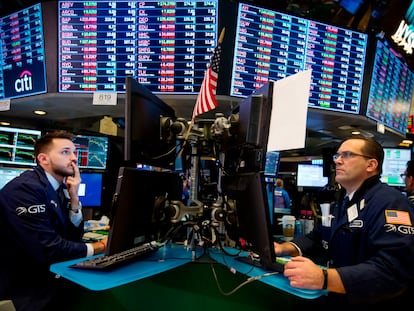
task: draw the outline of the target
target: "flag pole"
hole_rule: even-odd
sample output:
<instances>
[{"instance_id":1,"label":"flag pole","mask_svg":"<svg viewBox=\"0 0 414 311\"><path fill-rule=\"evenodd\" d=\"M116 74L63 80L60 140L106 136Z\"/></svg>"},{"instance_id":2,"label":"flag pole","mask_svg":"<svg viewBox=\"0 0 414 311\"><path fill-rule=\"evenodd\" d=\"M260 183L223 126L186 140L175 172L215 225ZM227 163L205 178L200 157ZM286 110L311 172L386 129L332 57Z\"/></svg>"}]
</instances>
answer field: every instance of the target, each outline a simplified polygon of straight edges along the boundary
<instances>
[{"instance_id":1,"label":"flag pole","mask_svg":"<svg viewBox=\"0 0 414 311\"><path fill-rule=\"evenodd\" d=\"M193 112L191 120L184 138L183 144L181 149L179 152L178 157L181 157L183 150L186 144L190 134L192 128L195 122L195 115ZM224 27L221 31L218 41L218 45L222 44L222 43L224 39L225 29Z\"/></svg>"}]
</instances>

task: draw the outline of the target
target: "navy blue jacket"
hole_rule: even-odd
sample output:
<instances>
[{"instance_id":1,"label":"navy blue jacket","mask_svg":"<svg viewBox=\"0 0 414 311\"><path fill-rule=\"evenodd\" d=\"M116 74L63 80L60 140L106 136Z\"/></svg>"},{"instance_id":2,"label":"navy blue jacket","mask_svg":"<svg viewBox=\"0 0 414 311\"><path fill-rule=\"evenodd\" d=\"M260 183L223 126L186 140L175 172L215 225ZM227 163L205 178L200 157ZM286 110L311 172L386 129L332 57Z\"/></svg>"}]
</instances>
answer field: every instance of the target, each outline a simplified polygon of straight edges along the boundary
<instances>
[{"instance_id":1,"label":"navy blue jacket","mask_svg":"<svg viewBox=\"0 0 414 311\"><path fill-rule=\"evenodd\" d=\"M352 200L342 209L337 205L331 206L331 212L334 217L330 227L321 225L321 221L307 236L295 238L293 242L299 246L303 253L315 255L312 251L318 248L323 249L322 254L323 262L335 267L340 275L347 293L346 295L340 295L330 294L332 300L338 300L342 304L371 304L382 303L388 300L394 303L402 301L404 297L414 294L411 287L414 281L414 218L413 207L405 196L399 191L379 181L379 175L365 181L361 188L356 191Z\"/></svg>"},{"instance_id":2,"label":"navy blue jacket","mask_svg":"<svg viewBox=\"0 0 414 311\"><path fill-rule=\"evenodd\" d=\"M85 257L87 253L86 245L81 240L83 233L83 223L78 227L74 226L69 218L69 210L65 201L66 208L60 206L57 194L48 180L44 171L41 167L37 167L33 170L25 171L18 177L8 183L0 191L0 246L1 250L0 261L0 299L12 299L19 310L42 310L43 306L52 296L55 286L54 276L49 271L50 264L76 258Z\"/></svg>"}]
</instances>

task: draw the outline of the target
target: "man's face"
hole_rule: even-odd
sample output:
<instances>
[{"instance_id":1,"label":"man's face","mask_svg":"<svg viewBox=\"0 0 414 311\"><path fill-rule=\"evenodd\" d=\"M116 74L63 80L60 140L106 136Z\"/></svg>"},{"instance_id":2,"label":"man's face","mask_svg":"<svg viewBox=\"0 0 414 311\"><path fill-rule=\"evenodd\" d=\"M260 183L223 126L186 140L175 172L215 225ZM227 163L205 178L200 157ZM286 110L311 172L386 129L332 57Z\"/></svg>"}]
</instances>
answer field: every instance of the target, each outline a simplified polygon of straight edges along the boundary
<instances>
[{"instance_id":1,"label":"man's face","mask_svg":"<svg viewBox=\"0 0 414 311\"><path fill-rule=\"evenodd\" d=\"M368 177L368 171L367 171L370 166L370 162L371 160L368 156L363 154L362 149L364 141L356 139L351 139L344 142L339 148L337 152L340 156L334 161L336 166L336 175L335 180L342 185L345 189L349 190L350 189L355 190L354 188L359 186Z\"/></svg>"},{"instance_id":2,"label":"man's face","mask_svg":"<svg viewBox=\"0 0 414 311\"><path fill-rule=\"evenodd\" d=\"M50 151L45 152L46 156L46 161L43 161L44 164L42 166L50 173L64 177L74 175L74 170L73 165L76 165L77 161L76 147L73 142L68 139L53 138L53 144L49 150Z\"/></svg>"}]
</instances>

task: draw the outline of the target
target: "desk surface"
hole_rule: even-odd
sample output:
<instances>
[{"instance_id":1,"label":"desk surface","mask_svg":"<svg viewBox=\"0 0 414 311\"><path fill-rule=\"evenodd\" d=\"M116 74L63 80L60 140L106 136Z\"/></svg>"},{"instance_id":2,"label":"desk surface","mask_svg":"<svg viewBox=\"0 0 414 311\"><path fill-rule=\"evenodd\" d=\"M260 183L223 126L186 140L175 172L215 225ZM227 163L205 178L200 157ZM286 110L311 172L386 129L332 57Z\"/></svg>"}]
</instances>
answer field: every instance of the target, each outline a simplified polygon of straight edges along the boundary
<instances>
[{"instance_id":1,"label":"desk surface","mask_svg":"<svg viewBox=\"0 0 414 311\"><path fill-rule=\"evenodd\" d=\"M77 269L69 267L74 263L85 259L79 259L53 264L50 269L54 273L63 277L75 283L92 290L104 290L113 288L146 278L181 266L193 261L193 253L183 246L178 245L174 245L170 247L164 247L144 260L137 261L112 271L101 271ZM251 266L247 264L237 261L233 256L229 256L217 249L209 249L208 255L215 261L228 267L232 267L239 273L253 277L261 276L267 272L260 268ZM291 287L286 278L281 274L274 275L258 278L262 282L302 298L311 299L319 297L327 292L320 290L304 290ZM198 248L196 257L200 256L202 250ZM231 248L227 250L231 253Z\"/></svg>"},{"instance_id":2,"label":"desk surface","mask_svg":"<svg viewBox=\"0 0 414 311\"><path fill-rule=\"evenodd\" d=\"M328 291L320 290L308 290L291 287L287 278L280 274L275 274L267 276L262 277L265 273L269 272L262 269L239 261L235 259L236 257L226 255L222 252L217 250L212 249L209 254L211 258L222 264L235 270L240 273L247 275L251 277L257 277L259 281L287 292L294 295L307 299L313 299L324 295ZM230 249L226 249L229 254L233 253L234 255L238 254L238 251Z\"/></svg>"},{"instance_id":3,"label":"desk surface","mask_svg":"<svg viewBox=\"0 0 414 311\"><path fill-rule=\"evenodd\" d=\"M86 259L84 258L72 260L51 265L50 271L82 286L92 290L105 290L122 285L164 272L188 263L192 261L192 252L181 246L175 245L172 247L163 247L155 253L144 259L116 269L112 271L103 271L76 269L69 267L75 263Z\"/></svg>"}]
</instances>

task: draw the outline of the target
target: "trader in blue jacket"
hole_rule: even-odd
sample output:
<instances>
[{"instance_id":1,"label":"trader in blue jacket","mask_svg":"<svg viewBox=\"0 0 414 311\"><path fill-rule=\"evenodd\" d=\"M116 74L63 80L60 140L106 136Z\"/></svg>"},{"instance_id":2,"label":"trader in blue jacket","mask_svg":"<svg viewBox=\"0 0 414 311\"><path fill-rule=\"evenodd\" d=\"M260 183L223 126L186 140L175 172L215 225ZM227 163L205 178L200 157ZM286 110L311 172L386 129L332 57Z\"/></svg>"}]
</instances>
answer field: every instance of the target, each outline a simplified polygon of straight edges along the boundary
<instances>
[{"instance_id":1,"label":"trader in blue jacket","mask_svg":"<svg viewBox=\"0 0 414 311\"><path fill-rule=\"evenodd\" d=\"M331 209L322 214L317 226L307 235L282 244L275 243L276 255L292 255L292 259L285 267L284 274L288 279L291 286L306 289L328 289L328 294L312 302L315 308L338 310L371 310L375 307L396 308L411 305L414 294L413 288L414 282L414 212L408 200L400 191L385 184L380 181L384 152L380 144L374 140L358 136L344 140L334 156L336 171L335 180L343 187L339 204L331 204ZM325 268L316 264L316 258L320 259L319 263L327 267Z\"/></svg>"},{"instance_id":2,"label":"trader in blue jacket","mask_svg":"<svg viewBox=\"0 0 414 311\"><path fill-rule=\"evenodd\" d=\"M104 250L106 241L87 244L82 242L83 228L83 220L78 191L81 180L78 166L75 146L72 141L73 135L64 131L48 132L35 143L35 155L38 166L31 170L27 170L4 186L0 193L0 300L12 300L16 310L64 310L69 301L65 299L60 306L55 304L63 280L56 278L49 270L50 264L58 262L92 255Z\"/></svg>"}]
</instances>

